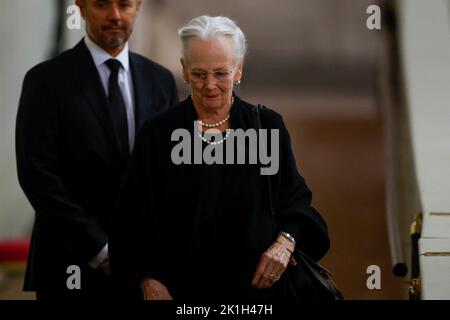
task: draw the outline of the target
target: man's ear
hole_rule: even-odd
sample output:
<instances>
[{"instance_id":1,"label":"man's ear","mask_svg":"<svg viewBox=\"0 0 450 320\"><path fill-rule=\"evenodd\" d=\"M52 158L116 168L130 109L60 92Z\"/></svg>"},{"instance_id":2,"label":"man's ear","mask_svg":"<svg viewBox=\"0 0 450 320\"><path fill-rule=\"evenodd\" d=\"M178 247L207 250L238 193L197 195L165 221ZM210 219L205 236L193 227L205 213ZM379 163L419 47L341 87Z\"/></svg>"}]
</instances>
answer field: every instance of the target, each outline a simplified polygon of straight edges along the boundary
<instances>
[{"instance_id":1,"label":"man's ear","mask_svg":"<svg viewBox=\"0 0 450 320\"><path fill-rule=\"evenodd\" d=\"M136 10L138 13L140 9L142 4L142 0L137 0L137 5L136 3L137 7Z\"/></svg>"},{"instance_id":2,"label":"man's ear","mask_svg":"<svg viewBox=\"0 0 450 320\"><path fill-rule=\"evenodd\" d=\"M88 0L76 0L76 5L79 7L80 11L81 14L84 19L85 17L85 13L86 1Z\"/></svg>"}]
</instances>

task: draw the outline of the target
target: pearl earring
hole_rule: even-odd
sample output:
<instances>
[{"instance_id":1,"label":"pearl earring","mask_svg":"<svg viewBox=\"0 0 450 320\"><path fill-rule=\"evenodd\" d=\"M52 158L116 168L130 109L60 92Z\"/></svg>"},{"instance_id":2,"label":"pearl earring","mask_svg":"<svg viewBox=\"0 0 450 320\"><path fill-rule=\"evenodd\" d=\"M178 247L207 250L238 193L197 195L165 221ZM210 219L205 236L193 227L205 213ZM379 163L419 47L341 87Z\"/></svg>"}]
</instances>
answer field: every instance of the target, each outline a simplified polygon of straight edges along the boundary
<instances>
[{"instance_id":1,"label":"pearl earring","mask_svg":"<svg viewBox=\"0 0 450 320\"><path fill-rule=\"evenodd\" d=\"M187 85L191 84L190 83L190 81L188 80L184 80L184 83Z\"/></svg>"},{"instance_id":2,"label":"pearl earring","mask_svg":"<svg viewBox=\"0 0 450 320\"><path fill-rule=\"evenodd\" d=\"M241 84L241 80L237 80L236 82L235 80L235 85L238 86Z\"/></svg>"}]
</instances>

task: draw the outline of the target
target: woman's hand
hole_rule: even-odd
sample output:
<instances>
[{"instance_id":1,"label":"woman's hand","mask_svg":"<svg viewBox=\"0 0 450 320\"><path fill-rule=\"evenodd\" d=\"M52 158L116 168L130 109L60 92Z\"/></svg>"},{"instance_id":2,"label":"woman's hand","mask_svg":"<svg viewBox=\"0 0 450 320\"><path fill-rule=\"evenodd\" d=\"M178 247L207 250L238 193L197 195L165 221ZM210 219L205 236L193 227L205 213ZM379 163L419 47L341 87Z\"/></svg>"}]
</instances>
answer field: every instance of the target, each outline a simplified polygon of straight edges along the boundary
<instances>
[{"instance_id":1,"label":"woman's hand","mask_svg":"<svg viewBox=\"0 0 450 320\"><path fill-rule=\"evenodd\" d=\"M294 249L294 244L284 237L280 235L276 241L262 256L253 279L252 284L255 288L266 289L270 287L279 280L286 269L290 261L291 255Z\"/></svg>"},{"instance_id":2,"label":"woman's hand","mask_svg":"<svg viewBox=\"0 0 450 320\"><path fill-rule=\"evenodd\" d=\"M168 290L162 283L154 279L146 279L141 282L141 287L143 295L144 300L148 301L149 300L173 300L173 299Z\"/></svg>"}]
</instances>

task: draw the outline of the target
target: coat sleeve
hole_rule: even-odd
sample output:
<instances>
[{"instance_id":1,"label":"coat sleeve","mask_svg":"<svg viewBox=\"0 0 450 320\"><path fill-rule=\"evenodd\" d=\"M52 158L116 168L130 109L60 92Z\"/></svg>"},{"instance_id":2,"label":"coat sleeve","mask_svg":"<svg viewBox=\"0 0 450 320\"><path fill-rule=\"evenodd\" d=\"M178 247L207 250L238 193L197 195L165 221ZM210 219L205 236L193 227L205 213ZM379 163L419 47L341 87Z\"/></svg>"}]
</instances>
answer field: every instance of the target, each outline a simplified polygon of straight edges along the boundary
<instances>
[{"instance_id":1,"label":"coat sleeve","mask_svg":"<svg viewBox=\"0 0 450 320\"><path fill-rule=\"evenodd\" d=\"M273 177L272 189L274 208L279 231L284 231L294 236L298 247L313 259L318 260L325 255L329 248L330 244L326 223L321 216L311 204L312 200L312 193L306 184L305 180L299 173L296 166L296 162L292 150L290 136L281 116L277 115L278 120L276 126L279 130L280 141L279 146L279 151L280 160L279 171Z\"/></svg>"},{"instance_id":2,"label":"coat sleeve","mask_svg":"<svg viewBox=\"0 0 450 320\"><path fill-rule=\"evenodd\" d=\"M19 183L36 213L36 219L40 219L52 233L58 236L61 241L67 241L75 256L80 259L87 261L97 255L107 242L107 235L100 225L87 213L66 188L62 177L63 169L60 159L60 143L58 117L58 105L54 94L50 89L47 83L45 74L46 70L34 69L25 76L18 111L16 125L16 157Z\"/></svg>"}]
</instances>

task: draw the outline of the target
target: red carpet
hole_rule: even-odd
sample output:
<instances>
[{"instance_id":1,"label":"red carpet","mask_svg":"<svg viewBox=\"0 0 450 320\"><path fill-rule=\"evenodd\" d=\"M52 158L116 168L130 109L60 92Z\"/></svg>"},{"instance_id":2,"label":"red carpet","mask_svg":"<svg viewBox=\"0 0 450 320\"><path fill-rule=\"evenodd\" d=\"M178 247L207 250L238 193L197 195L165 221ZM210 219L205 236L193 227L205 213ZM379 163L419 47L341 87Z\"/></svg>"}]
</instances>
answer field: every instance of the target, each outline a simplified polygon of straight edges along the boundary
<instances>
[{"instance_id":1,"label":"red carpet","mask_svg":"<svg viewBox=\"0 0 450 320\"><path fill-rule=\"evenodd\" d=\"M6 263L25 262L27 259L29 249L29 245L30 239L21 239L17 240L12 240L0 241L0 264Z\"/></svg>"}]
</instances>

